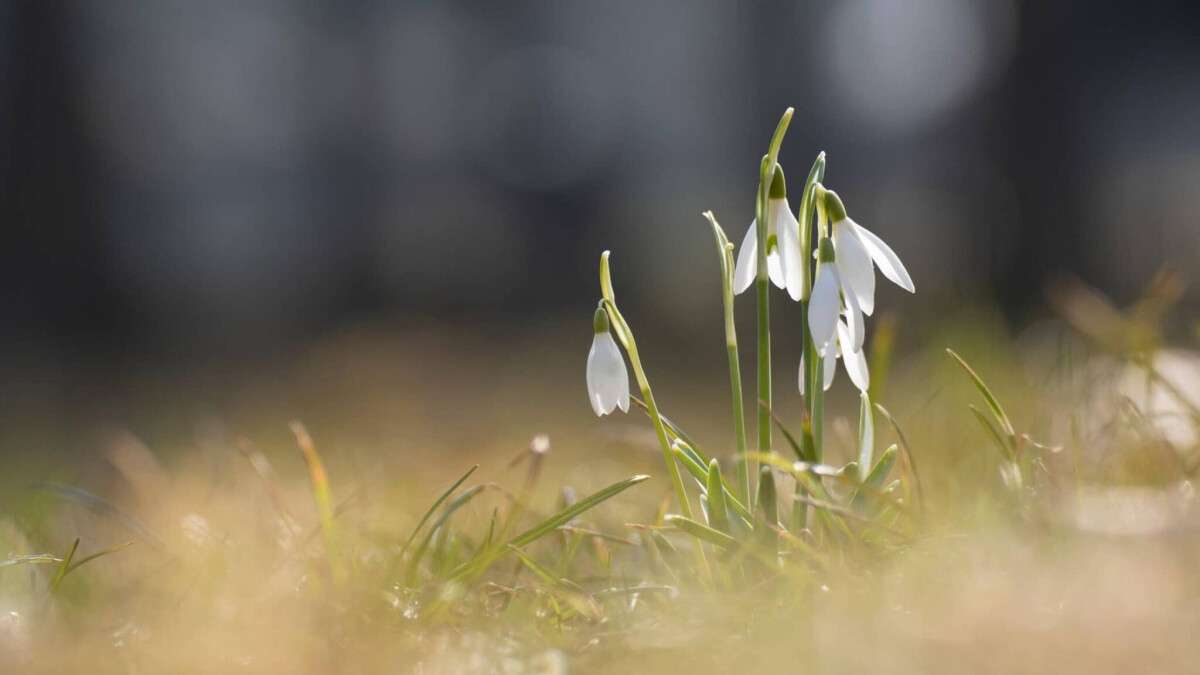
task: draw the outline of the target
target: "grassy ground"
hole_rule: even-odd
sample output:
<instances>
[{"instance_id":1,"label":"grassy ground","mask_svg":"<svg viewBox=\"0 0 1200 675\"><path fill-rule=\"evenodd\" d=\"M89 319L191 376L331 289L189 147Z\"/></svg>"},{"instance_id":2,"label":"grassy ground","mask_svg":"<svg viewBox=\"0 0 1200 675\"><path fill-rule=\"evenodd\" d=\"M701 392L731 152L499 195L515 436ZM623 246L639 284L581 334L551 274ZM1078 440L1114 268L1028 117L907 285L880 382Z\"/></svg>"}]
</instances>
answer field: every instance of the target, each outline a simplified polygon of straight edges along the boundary
<instances>
[{"instance_id":1,"label":"grassy ground","mask_svg":"<svg viewBox=\"0 0 1200 675\"><path fill-rule=\"evenodd\" d=\"M1011 339L989 318L975 313L905 334L877 398L897 422L875 414L877 453L896 443L896 460L869 492L839 475L821 476L812 507L793 510L792 450L778 432L778 530L761 524L735 541L697 539L667 518L671 491L649 422L639 410L597 421L582 390L584 337L547 328L486 337L445 330L352 333L245 370L166 373L147 368L95 387L105 400L76 408L61 396L21 402L8 412L0 553L0 672L229 673L896 672L1190 672L1200 623L1194 479L1197 462L1200 357L1159 340L1159 292L1120 316L1077 289L1062 302L1067 321L1046 322ZM727 385L717 342L708 369L693 368L696 355L647 340L642 346L663 412L730 473ZM988 404L944 347L953 347L974 367L1006 410L1019 440L1019 457L1008 457L967 407ZM830 468L856 456L857 406L835 388L826 431ZM800 397L781 373L776 409L792 431ZM688 480L694 501L705 487Z\"/></svg>"}]
</instances>

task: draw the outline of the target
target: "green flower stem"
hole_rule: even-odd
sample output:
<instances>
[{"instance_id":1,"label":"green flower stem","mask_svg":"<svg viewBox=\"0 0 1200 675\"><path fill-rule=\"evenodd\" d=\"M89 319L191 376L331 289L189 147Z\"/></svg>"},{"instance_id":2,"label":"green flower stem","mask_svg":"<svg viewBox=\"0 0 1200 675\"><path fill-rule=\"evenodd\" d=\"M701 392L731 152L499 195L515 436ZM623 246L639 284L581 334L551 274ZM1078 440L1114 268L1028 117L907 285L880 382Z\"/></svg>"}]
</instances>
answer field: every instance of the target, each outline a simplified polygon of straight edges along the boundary
<instances>
[{"instance_id":1,"label":"green flower stem","mask_svg":"<svg viewBox=\"0 0 1200 675\"><path fill-rule=\"evenodd\" d=\"M690 519L694 518L689 499L678 467L672 454L670 441L652 391L641 362L639 352L632 331L615 303L611 281L609 262L610 251L604 251L601 256L600 273L603 304L610 318L614 332L625 348L638 385L654 427L680 508L684 516ZM712 574L707 561L702 543L698 540L696 549L699 564L705 579L712 580Z\"/></svg>"},{"instance_id":2,"label":"green flower stem","mask_svg":"<svg viewBox=\"0 0 1200 675\"><path fill-rule=\"evenodd\" d=\"M710 223L713 229L721 265L723 309L732 405L732 414L737 454L736 469L739 495L746 504L751 504L750 475L744 414L744 405L734 311L733 274L735 263L733 255L734 246L728 239L712 212L708 211L702 214Z\"/></svg>"},{"instance_id":3,"label":"green flower stem","mask_svg":"<svg viewBox=\"0 0 1200 675\"><path fill-rule=\"evenodd\" d=\"M671 453L670 442L649 383L642 365L638 349L631 330L616 305L613 294L608 260L610 255L610 251L603 251L600 270L603 304L613 324L614 332L624 347L628 356L640 391L648 409L678 501L685 516L692 518L692 509L678 468Z\"/></svg>"},{"instance_id":4,"label":"green flower stem","mask_svg":"<svg viewBox=\"0 0 1200 675\"><path fill-rule=\"evenodd\" d=\"M789 107L784 113L772 137L768 152L760 168L760 178L756 205L757 263L756 293L757 298L758 368L757 372L758 382L758 450L762 453L769 453L772 447L771 434L772 393L770 331L769 284L767 261L768 233L770 229L769 188L775 174L780 146L795 110Z\"/></svg>"},{"instance_id":5,"label":"green flower stem","mask_svg":"<svg viewBox=\"0 0 1200 675\"><path fill-rule=\"evenodd\" d=\"M813 366L818 362L808 326L808 301L812 287L811 262L814 199L818 185L823 179L827 158L822 150L815 159L805 184L802 195L798 221L800 229L799 233L801 270L800 324L804 371L799 376L803 378L807 401L811 401L814 389ZM819 457L812 434L811 410L806 406L802 413L800 443L807 457ZM807 505L798 498L793 505L793 523L798 531L807 526ZM806 496L806 491L798 481L794 491L801 497Z\"/></svg>"}]
</instances>

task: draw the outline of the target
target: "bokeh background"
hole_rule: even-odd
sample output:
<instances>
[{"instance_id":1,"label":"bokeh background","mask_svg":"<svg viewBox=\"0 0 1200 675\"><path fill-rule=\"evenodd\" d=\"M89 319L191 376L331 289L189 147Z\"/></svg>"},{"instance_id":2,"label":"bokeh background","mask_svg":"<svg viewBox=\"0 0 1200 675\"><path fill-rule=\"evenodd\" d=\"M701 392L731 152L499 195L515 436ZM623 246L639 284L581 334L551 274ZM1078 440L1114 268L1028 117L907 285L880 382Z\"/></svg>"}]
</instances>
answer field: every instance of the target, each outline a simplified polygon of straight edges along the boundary
<instances>
[{"instance_id":1,"label":"bokeh background","mask_svg":"<svg viewBox=\"0 0 1200 675\"><path fill-rule=\"evenodd\" d=\"M889 287L880 306L902 308L909 326L983 305L1000 330L1018 331L1043 313L1045 284L1059 275L1074 274L1120 299L1130 299L1162 263L1192 274L1200 251L1200 9L1194 4L991 0L847 0L838 2L582 1L137 2L112 1L0 3L0 411L2 452L25 457L89 448L99 428L131 428L154 445L206 424L287 438L286 418L323 419L325 432L377 447L478 443L499 428L569 427L589 418L582 381L600 249L613 248L618 291L651 360L675 394L724 383L715 255L702 210L711 208L737 241L751 217L758 161L782 109L797 107L781 160L797 184L817 151L829 152L827 183L844 197L852 215L888 240L908 264L920 293L910 298Z\"/></svg>"}]
</instances>

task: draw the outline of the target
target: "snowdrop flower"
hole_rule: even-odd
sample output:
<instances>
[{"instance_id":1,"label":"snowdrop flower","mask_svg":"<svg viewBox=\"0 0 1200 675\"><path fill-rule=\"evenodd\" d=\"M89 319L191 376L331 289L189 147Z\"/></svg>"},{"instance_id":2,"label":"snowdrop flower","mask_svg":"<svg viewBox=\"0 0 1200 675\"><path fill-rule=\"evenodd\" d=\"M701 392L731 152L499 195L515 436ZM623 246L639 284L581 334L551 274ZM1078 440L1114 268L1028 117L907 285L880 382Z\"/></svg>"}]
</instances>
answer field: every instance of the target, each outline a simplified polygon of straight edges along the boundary
<instances>
[{"instance_id":1,"label":"snowdrop flower","mask_svg":"<svg viewBox=\"0 0 1200 675\"><path fill-rule=\"evenodd\" d=\"M910 275L894 251L880 238L848 217L844 205L836 193L826 189L823 194L825 210L831 223L831 236L836 253L836 263L842 286L853 294L862 312L867 315L873 314L875 282L874 268L878 268L887 279L911 293L916 292Z\"/></svg>"},{"instance_id":2,"label":"snowdrop flower","mask_svg":"<svg viewBox=\"0 0 1200 675\"><path fill-rule=\"evenodd\" d=\"M603 307L598 307L594 315L594 339L587 359L586 374L588 396L594 411L599 417L608 414L618 407L624 412L628 412L630 399L628 372L622 354L611 334L607 313Z\"/></svg>"},{"instance_id":3,"label":"snowdrop flower","mask_svg":"<svg viewBox=\"0 0 1200 675\"><path fill-rule=\"evenodd\" d=\"M767 262L769 279L779 288L786 289L793 300L800 300L801 271L799 237L799 223L791 211L786 195L786 181L781 167L777 166L768 193L769 229L767 234L768 248ZM740 294L750 287L757 274L758 252L757 219L751 223L741 244L735 266L733 287L735 294Z\"/></svg>"},{"instance_id":4,"label":"snowdrop flower","mask_svg":"<svg viewBox=\"0 0 1200 675\"><path fill-rule=\"evenodd\" d=\"M867 392L870 383L869 370L860 343L855 350L855 343L850 334L850 328L845 320L838 319L836 330L836 341L826 348L822 357L823 364L822 373L822 389L828 392L834 380L838 359L842 360L844 367L854 386L862 392ZM805 395L804 374L805 363L802 355L799 367L799 388L801 395Z\"/></svg>"},{"instance_id":5,"label":"snowdrop flower","mask_svg":"<svg viewBox=\"0 0 1200 675\"><path fill-rule=\"evenodd\" d=\"M837 357L841 357L852 382L861 390L865 391L869 385L869 374L862 351L865 335L865 327L860 307L853 292L845 286L841 276L833 243L828 237L819 243L817 272L808 308L808 324L813 343L823 360L823 389L828 389L832 384ZM800 386L803 394L803 359L800 368Z\"/></svg>"}]
</instances>

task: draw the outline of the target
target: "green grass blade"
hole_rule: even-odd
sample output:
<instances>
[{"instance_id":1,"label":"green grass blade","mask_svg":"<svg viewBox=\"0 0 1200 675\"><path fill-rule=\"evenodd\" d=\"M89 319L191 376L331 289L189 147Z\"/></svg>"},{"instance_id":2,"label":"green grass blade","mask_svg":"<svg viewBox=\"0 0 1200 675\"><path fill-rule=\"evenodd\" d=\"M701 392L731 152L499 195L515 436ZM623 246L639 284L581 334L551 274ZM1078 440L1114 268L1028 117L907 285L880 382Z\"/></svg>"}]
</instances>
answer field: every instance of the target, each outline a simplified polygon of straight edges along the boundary
<instances>
[{"instance_id":1,"label":"green grass blade","mask_svg":"<svg viewBox=\"0 0 1200 675\"><path fill-rule=\"evenodd\" d=\"M875 431L874 429L873 410L870 399L867 393L863 392L860 397L860 414L858 430L858 441L859 445L858 462L859 472L864 472L873 465L873 451Z\"/></svg>"},{"instance_id":2,"label":"green grass blade","mask_svg":"<svg viewBox=\"0 0 1200 675\"><path fill-rule=\"evenodd\" d=\"M77 536L69 550L62 560L50 584L50 589L51 593L56 592L62 581L65 577L80 543L80 540Z\"/></svg>"},{"instance_id":3,"label":"green grass blade","mask_svg":"<svg viewBox=\"0 0 1200 675\"><path fill-rule=\"evenodd\" d=\"M450 496L455 491L480 467L477 463L471 467L437 498L433 503L426 511L410 535L400 552L400 556L403 556L416 537L419 532L432 515Z\"/></svg>"},{"instance_id":4,"label":"green grass blade","mask_svg":"<svg viewBox=\"0 0 1200 675\"><path fill-rule=\"evenodd\" d=\"M673 446L673 453L675 457L703 488L707 485L708 473L701 457L683 441L678 441ZM724 497L727 505L749 524L750 514L747 508L730 489L727 482L723 481L724 489Z\"/></svg>"},{"instance_id":5,"label":"green grass blade","mask_svg":"<svg viewBox=\"0 0 1200 675\"><path fill-rule=\"evenodd\" d=\"M426 532L419 544L408 564L405 576L406 584L410 587L415 586L420 563L427 551L435 533L445 525L455 512L467 504L484 489L485 485L477 485L465 491L447 504L442 513Z\"/></svg>"},{"instance_id":6,"label":"green grass blade","mask_svg":"<svg viewBox=\"0 0 1200 675\"><path fill-rule=\"evenodd\" d=\"M897 437L901 450L908 465L909 472L912 477L917 499L918 507L923 509L924 501L923 489L920 476L911 447L902 429L889 411L877 402L874 407L884 418L892 428Z\"/></svg>"},{"instance_id":7,"label":"green grass blade","mask_svg":"<svg viewBox=\"0 0 1200 675\"><path fill-rule=\"evenodd\" d=\"M667 524L678 530L727 550L735 550L738 545L736 540L732 537L696 521L677 514L668 514L665 519Z\"/></svg>"},{"instance_id":8,"label":"green grass blade","mask_svg":"<svg viewBox=\"0 0 1200 675\"><path fill-rule=\"evenodd\" d=\"M1001 455L1006 459L1012 458L1009 446L1005 441L1000 432L995 426L993 422L981 411L973 405L968 405L969 409L980 425L992 440L994 440Z\"/></svg>"},{"instance_id":9,"label":"green grass blade","mask_svg":"<svg viewBox=\"0 0 1200 675\"><path fill-rule=\"evenodd\" d=\"M78 560L71 564L66 570L64 577L83 565L102 557L118 552L133 545L135 542L129 541L109 547L93 553Z\"/></svg>"},{"instance_id":10,"label":"green grass blade","mask_svg":"<svg viewBox=\"0 0 1200 675\"><path fill-rule=\"evenodd\" d=\"M39 554L16 555L0 561L0 568L24 564L61 564L63 559L52 554L45 553Z\"/></svg>"},{"instance_id":11,"label":"green grass blade","mask_svg":"<svg viewBox=\"0 0 1200 675\"><path fill-rule=\"evenodd\" d=\"M289 424L298 446L302 452L309 474L311 488L325 546L331 576L335 584L340 583L342 574L335 522L334 505L329 478L323 462L308 431L300 421L294 420Z\"/></svg>"},{"instance_id":12,"label":"green grass blade","mask_svg":"<svg viewBox=\"0 0 1200 675\"><path fill-rule=\"evenodd\" d=\"M708 501L709 520L712 527L722 532L729 532L729 523L726 508L725 489L719 465L716 459L711 459L708 468L708 476L706 484L706 494Z\"/></svg>"},{"instance_id":13,"label":"green grass blade","mask_svg":"<svg viewBox=\"0 0 1200 675\"><path fill-rule=\"evenodd\" d=\"M521 548L564 525L583 513L629 488L648 479L649 475L636 475L613 484L589 496L562 510L533 527L510 540L507 545Z\"/></svg>"},{"instance_id":14,"label":"green grass blade","mask_svg":"<svg viewBox=\"0 0 1200 675\"><path fill-rule=\"evenodd\" d=\"M881 492L887 478L895 463L899 450L897 445L893 444L882 453L878 461L854 493L850 501L852 509L862 507L868 498Z\"/></svg>"},{"instance_id":15,"label":"green grass blade","mask_svg":"<svg viewBox=\"0 0 1200 675\"><path fill-rule=\"evenodd\" d=\"M970 378L985 400L989 409L992 413L1006 437L1012 439L1015 435L1014 428L1007 414L1000 403L983 380L965 360L952 349L947 348L946 352L957 361Z\"/></svg>"}]
</instances>

